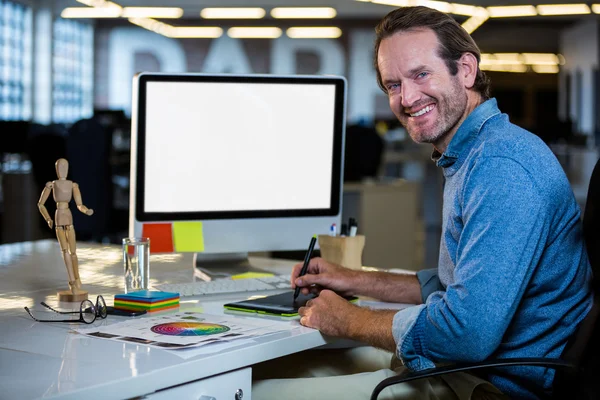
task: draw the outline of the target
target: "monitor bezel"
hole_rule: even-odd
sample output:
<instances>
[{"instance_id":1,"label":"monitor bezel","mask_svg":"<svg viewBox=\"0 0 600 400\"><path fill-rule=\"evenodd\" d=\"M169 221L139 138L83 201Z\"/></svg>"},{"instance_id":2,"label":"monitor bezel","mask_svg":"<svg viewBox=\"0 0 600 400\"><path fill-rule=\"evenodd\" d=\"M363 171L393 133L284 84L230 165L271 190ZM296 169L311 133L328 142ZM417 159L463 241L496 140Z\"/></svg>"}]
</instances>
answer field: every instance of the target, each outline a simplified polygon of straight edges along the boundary
<instances>
[{"instance_id":1,"label":"monitor bezel","mask_svg":"<svg viewBox=\"0 0 600 400\"><path fill-rule=\"evenodd\" d=\"M346 82L343 77L333 76L308 76L298 75L286 76L264 75L195 74L150 74L144 73L137 76L137 94L136 115L131 116L137 119L136 124L132 123L132 127L137 125L137 132L131 132L137 136L136 155L137 161L135 167L136 174L135 197L135 214L136 220L142 222L184 220L250 219L255 218L280 218L336 216L341 213L340 205L341 187L343 180L343 150L345 118ZM329 85L333 84L335 88L335 101L331 188L330 204L328 208L310 209L297 209L218 211L168 212L145 212L144 192L145 188L145 160L146 104L147 85L151 82L211 82L244 83L316 84ZM307 177L306 186L298 190L310 190L310 177Z\"/></svg>"}]
</instances>

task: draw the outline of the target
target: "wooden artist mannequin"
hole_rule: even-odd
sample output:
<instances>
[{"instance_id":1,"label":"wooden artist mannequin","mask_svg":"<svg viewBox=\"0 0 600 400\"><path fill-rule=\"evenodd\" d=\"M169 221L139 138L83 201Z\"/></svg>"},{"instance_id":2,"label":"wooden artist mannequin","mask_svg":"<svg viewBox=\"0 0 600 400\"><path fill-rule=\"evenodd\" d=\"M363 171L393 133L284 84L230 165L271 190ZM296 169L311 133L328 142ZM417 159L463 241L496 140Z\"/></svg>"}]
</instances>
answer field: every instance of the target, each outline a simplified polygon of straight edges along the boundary
<instances>
[{"instance_id":1,"label":"wooden artist mannequin","mask_svg":"<svg viewBox=\"0 0 600 400\"><path fill-rule=\"evenodd\" d=\"M66 159L61 158L55 162L56 173L59 179L51 182L47 182L38 203L38 208L50 228L55 224L56 235L61 248L68 275L70 291L58 291L59 301L78 302L87 299L88 292L81 289L81 281L79 276L78 263L78 259L76 253L76 238L72 215L69 207L69 203L73 197L79 211L89 216L93 215L93 210L88 208L82 204L82 199L78 184L66 179L69 165ZM52 191L56 206L55 220L53 221L44 205Z\"/></svg>"}]
</instances>

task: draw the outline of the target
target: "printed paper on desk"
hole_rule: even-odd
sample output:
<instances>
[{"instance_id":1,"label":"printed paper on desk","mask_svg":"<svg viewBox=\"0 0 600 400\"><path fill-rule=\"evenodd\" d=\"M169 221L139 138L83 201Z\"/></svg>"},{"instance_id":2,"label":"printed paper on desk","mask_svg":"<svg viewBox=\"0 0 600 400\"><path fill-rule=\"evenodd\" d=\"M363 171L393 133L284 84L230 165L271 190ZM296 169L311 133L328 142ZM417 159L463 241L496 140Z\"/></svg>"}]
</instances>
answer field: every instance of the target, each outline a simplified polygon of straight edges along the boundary
<instances>
[{"instance_id":1,"label":"printed paper on desk","mask_svg":"<svg viewBox=\"0 0 600 400\"><path fill-rule=\"evenodd\" d=\"M74 329L79 333L94 337L146 345L164 349L177 349L216 343L228 342L234 340L251 338L288 330L295 329L295 325L285 322L263 319L236 317L187 312L180 312L175 314L135 319L113 324L95 327Z\"/></svg>"}]
</instances>

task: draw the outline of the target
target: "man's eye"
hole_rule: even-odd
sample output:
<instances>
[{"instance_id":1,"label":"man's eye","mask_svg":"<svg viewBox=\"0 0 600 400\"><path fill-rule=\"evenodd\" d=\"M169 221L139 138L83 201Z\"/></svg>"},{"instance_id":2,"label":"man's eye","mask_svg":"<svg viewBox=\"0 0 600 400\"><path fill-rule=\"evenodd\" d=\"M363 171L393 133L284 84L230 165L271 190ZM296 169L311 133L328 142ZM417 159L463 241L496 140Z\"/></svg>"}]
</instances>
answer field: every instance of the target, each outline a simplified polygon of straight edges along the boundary
<instances>
[{"instance_id":1,"label":"man's eye","mask_svg":"<svg viewBox=\"0 0 600 400\"><path fill-rule=\"evenodd\" d=\"M422 72L418 74L417 77L420 78L426 77L429 74L426 72Z\"/></svg>"},{"instance_id":2,"label":"man's eye","mask_svg":"<svg viewBox=\"0 0 600 400\"><path fill-rule=\"evenodd\" d=\"M392 91L398 89L400 86L400 84L396 83L392 83L394 84L390 84L387 86L387 90L389 91Z\"/></svg>"}]
</instances>

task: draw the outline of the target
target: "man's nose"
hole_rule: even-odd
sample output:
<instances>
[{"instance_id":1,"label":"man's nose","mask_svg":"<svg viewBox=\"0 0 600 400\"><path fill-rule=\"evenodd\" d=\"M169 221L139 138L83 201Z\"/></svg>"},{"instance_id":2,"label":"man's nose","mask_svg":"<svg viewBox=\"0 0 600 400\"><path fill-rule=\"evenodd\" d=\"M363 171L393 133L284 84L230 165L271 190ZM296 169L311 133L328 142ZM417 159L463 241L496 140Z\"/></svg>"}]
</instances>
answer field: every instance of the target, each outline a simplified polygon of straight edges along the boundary
<instances>
[{"instance_id":1,"label":"man's nose","mask_svg":"<svg viewBox=\"0 0 600 400\"><path fill-rule=\"evenodd\" d=\"M401 105L405 108L409 108L421 99L421 93L416 86L408 82L407 82L402 85L401 90Z\"/></svg>"}]
</instances>

